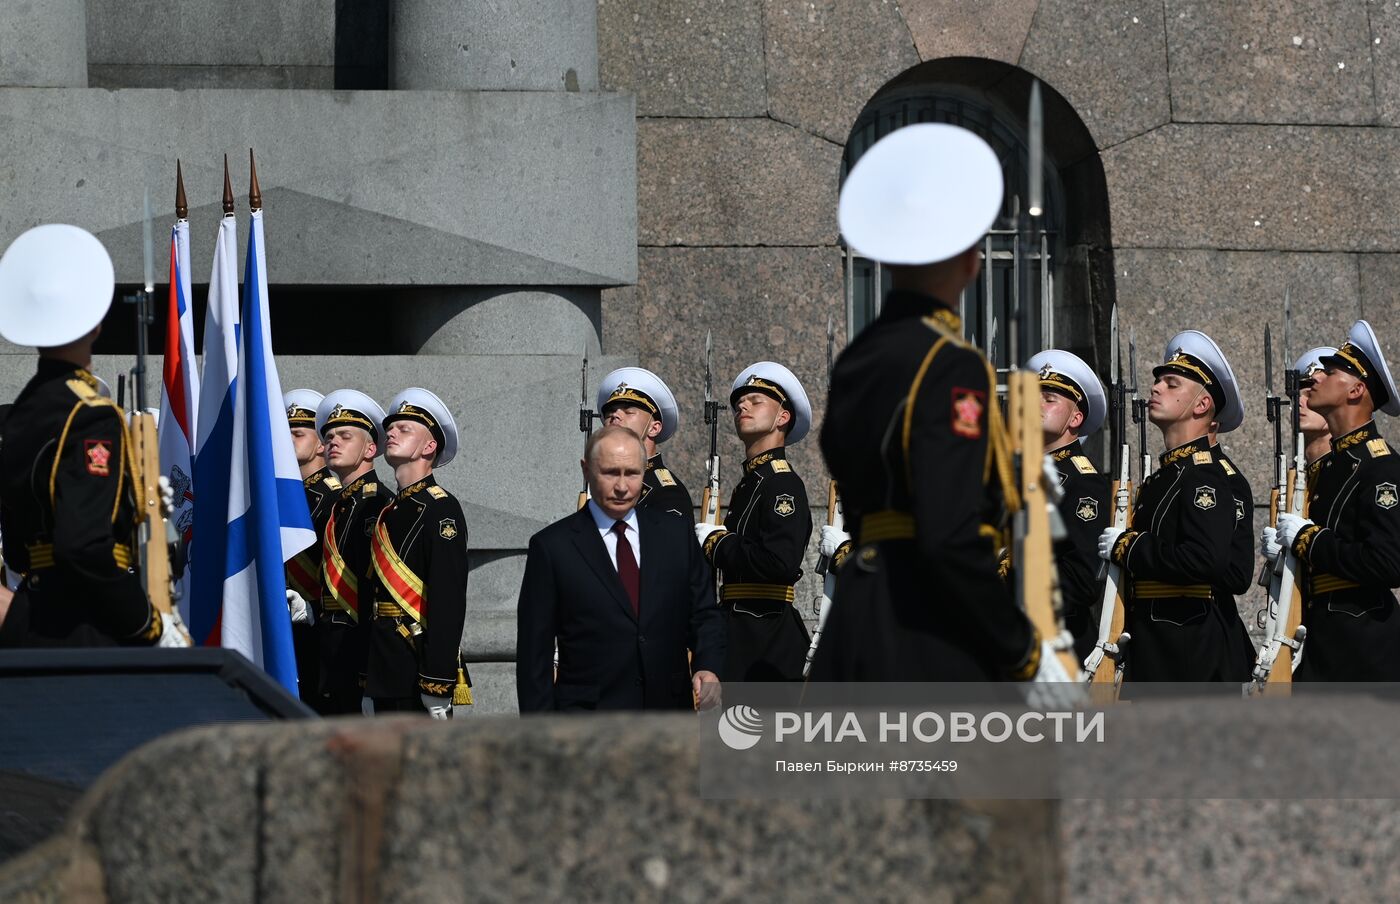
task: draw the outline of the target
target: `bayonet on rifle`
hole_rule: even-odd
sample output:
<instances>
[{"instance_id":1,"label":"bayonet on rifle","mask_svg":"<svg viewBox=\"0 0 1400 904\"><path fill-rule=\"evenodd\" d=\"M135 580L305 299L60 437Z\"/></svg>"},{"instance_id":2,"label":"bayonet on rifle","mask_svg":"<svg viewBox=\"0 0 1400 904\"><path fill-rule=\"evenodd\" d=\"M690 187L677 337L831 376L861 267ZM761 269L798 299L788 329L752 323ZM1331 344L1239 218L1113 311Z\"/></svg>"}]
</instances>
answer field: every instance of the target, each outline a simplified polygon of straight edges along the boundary
<instances>
[{"instance_id":1,"label":"bayonet on rifle","mask_svg":"<svg viewBox=\"0 0 1400 904\"><path fill-rule=\"evenodd\" d=\"M720 516L720 472L721 466L718 448L719 402L714 396L712 369L712 336L707 330L705 346L704 367L704 420L710 431L710 447L707 462L707 482L702 493L701 522L718 525L722 523Z\"/></svg>"},{"instance_id":2,"label":"bayonet on rifle","mask_svg":"<svg viewBox=\"0 0 1400 904\"><path fill-rule=\"evenodd\" d=\"M1127 424L1129 410L1135 401L1136 390L1135 369L1135 349L1130 339L1130 370L1135 378L1130 387L1124 377L1117 307L1115 303L1110 316L1110 342L1111 370L1116 374L1112 392L1113 406L1112 435L1117 444L1117 465L1112 492L1114 506L1112 526L1125 531L1130 523L1132 498L1131 457ZM1125 663L1126 646L1131 637L1124 632L1125 610L1122 595L1122 566L1109 563L1106 570L1096 645L1083 664L1091 684L1110 685L1112 697L1116 699Z\"/></svg>"}]
</instances>

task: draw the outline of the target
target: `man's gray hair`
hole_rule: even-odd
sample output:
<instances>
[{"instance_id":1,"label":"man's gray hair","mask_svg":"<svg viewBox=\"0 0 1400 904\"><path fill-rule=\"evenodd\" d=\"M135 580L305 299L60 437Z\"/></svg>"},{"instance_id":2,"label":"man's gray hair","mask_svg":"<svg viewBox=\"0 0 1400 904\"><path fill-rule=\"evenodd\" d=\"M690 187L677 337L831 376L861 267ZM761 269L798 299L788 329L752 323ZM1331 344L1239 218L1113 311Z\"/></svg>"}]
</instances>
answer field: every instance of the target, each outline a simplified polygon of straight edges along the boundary
<instances>
[{"instance_id":1,"label":"man's gray hair","mask_svg":"<svg viewBox=\"0 0 1400 904\"><path fill-rule=\"evenodd\" d=\"M640 438L629 428L619 425L606 426L590 435L585 448L585 459L590 465L594 463L594 450L603 440L625 435L638 445L640 460L644 463L647 459L645 446Z\"/></svg>"}]
</instances>

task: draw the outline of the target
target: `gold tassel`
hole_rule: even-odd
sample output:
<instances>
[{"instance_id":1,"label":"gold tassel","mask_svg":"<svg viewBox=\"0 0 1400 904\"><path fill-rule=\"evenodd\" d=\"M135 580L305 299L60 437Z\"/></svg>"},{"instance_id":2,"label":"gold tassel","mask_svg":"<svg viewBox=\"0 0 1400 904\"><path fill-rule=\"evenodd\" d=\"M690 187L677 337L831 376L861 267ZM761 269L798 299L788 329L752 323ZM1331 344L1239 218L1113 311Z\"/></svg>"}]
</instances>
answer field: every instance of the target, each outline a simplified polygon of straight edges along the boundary
<instances>
[{"instance_id":1,"label":"gold tassel","mask_svg":"<svg viewBox=\"0 0 1400 904\"><path fill-rule=\"evenodd\" d=\"M473 705L473 700L470 686L467 682L463 669L460 666L457 671L457 678L453 696L453 705Z\"/></svg>"}]
</instances>

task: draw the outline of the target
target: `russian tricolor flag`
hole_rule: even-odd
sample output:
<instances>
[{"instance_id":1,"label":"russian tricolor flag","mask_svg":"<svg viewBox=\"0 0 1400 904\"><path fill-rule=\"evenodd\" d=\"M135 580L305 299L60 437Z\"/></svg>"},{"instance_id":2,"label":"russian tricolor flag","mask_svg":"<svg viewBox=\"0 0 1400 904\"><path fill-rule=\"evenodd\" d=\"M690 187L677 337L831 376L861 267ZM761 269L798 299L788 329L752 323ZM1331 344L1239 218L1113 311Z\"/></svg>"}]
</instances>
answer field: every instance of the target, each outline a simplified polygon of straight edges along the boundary
<instances>
[{"instance_id":1,"label":"russian tricolor flag","mask_svg":"<svg viewBox=\"0 0 1400 904\"><path fill-rule=\"evenodd\" d=\"M158 432L158 447L163 470L172 485L174 508L171 516L187 545L192 538L194 513L193 466L199 392L199 379L195 363L188 220L180 217L172 227L168 311ZM190 625L190 569L187 568L178 585L181 613L185 623Z\"/></svg>"}]
</instances>

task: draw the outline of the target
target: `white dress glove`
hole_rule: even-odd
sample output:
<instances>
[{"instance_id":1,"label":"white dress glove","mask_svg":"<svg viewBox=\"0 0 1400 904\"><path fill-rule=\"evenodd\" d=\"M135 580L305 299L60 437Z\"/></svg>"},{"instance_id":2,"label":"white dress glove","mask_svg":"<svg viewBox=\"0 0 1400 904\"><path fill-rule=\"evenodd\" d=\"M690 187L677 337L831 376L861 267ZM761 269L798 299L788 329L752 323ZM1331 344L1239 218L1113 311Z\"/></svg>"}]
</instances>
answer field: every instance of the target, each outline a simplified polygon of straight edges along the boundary
<instances>
[{"instance_id":1,"label":"white dress glove","mask_svg":"<svg viewBox=\"0 0 1400 904\"><path fill-rule=\"evenodd\" d=\"M1283 550L1282 545L1279 541L1278 532L1273 526L1266 526L1261 529L1259 552L1267 559L1271 566L1276 563Z\"/></svg>"},{"instance_id":2,"label":"white dress glove","mask_svg":"<svg viewBox=\"0 0 1400 904\"><path fill-rule=\"evenodd\" d=\"M177 612L172 614L161 613L162 633L156 646L163 648L185 648L192 645L186 636L182 622Z\"/></svg>"},{"instance_id":3,"label":"white dress glove","mask_svg":"<svg viewBox=\"0 0 1400 904\"><path fill-rule=\"evenodd\" d=\"M1087 703L1087 694L1082 683L1069 675L1059 658L1055 644L1049 641L1042 641L1040 663L1038 670L1032 678L1027 691L1027 704L1033 709L1045 711L1062 711Z\"/></svg>"},{"instance_id":4,"label":"white dress glove","mask_svg":"<svg viewBox=\"0 0 1400 904\"><path fill-rule=\"evenodd\" d=\"M362 716L371 717L375 715L375 710L373 698L363 695L361 705Z\"/></svg>"},{"instance_id":5,"label":"white dress glove","mask_svg":"<svg viewBox=\"0 0 1400 904\"><path fill-rule=\"evenodd\" d=\"M1109 527L1104 529L1098 540L1098 556L1105 561L1111 562L1113 549L1118 540L1125 531L1121 528L1115 527Z\"/></svg>"},{"instance_id":6,"label":"white dress glove","mask_svg":"<svg viewBox=\"0 0 1400 904\"><path fill-rule=\"evenodd\" d=\"M1314 523L1295 514L1284 512L1279 514L1277 521L1277 539L1282 548L1291 548L1299 533L1307 526Z\"/></svg>"},{"instance_id":7,"label":"white dress glove","mask_svg":"<svg viewBox=\"0 0 1400 904\"><path fill-rule=\"evenodd\" d=\"M162 503L162 510L167 514L173 512L174 506L174 495L173 488L169 479L165 474L158 477L158 485Z\"/></svg>"},{"instance_id":8,"label":"white dress glove","mask_svg":"<svg viewBox=\"0 0 1400 904\"><path fill-rule=\"evenodd\" d=\"M304 598L295 590L288 588L286 594L292 624L307 625L315 624L314 613Z\"/></svg>"},{"instance_id":9,"label":"white dress glove","mask_svg":"<svg viewBox=\"0 0 1400 904\"><path fill-rule=\"evenodd\" d=\"M830 525L823 525L820 530L819 553L823 556L830 558L834 556L840 546L851 539L851 534L845 531Z\"/></svg>"},{"instance_id":10,"label":"white dress glove","mask_svg":"<svg viewBox=\"0 0 1400 904\"><path fill-rule=\"evenodd\" d=\"M453 706L450 698L437 697L426 694L420 694L420 699L433 720L448 720L453 712Z\"/></svg>"},{"instance_id":11,"label":"white dress glove","mask_svg":"<svg viewBox=\"0 0 1400 904\"><path fill-rule=\"evenodd\" d=\"M727 530L723 525L718 525L705 522L696 522L695 529L697 539L703 546L707 537L714 532Z\"/></svg>"}]
</instances>

